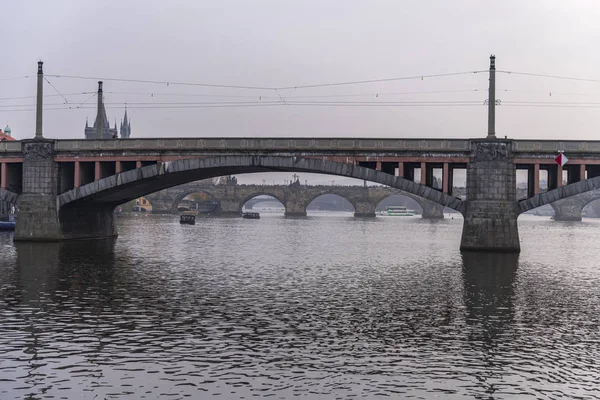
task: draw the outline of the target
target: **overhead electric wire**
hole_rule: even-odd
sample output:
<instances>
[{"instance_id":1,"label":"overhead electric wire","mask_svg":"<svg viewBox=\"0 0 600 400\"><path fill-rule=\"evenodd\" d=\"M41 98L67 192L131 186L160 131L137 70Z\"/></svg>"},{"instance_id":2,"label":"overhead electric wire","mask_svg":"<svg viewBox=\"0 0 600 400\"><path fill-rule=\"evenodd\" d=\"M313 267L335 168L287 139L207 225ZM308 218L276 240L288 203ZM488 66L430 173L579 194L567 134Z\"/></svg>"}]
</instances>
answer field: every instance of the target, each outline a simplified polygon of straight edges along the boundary
<instances>
[{"instance_id":1,"label":"overhead electric wire","mask_svg":"<svg viewBox=\"0 0 600 400\"><path fill-rule=\"evenodd\" d=\"M79 92L77 93L67 93L60 95L62 94L48 94L43 96L44 98L49 97L71 96L72 96L88 94L92 94L92 93L96 94L96 92ZM20 96L16 97L6 97L0 98L0 100L13 100L22 99L35 98L38 96Z\"/></svg>"},{"instance_id":2,"label":"overhead electric wire","mask_svg":"<svg viewBox=\"0 0 600 400\"><path fill-rule=\"evenodd\" d=\"M267 87L248 86L238 85L224 85L218 84L196 83L187 82L167 81L132 79L119 78L97 77L91 77L68 75L62 75L52 74L47 76L58 78L78 79L91 80L137 83L163 84L168 86L172 85L187 86L214 87L215 88L233 88L238 89L261 90L272 90L275 88Z\"/></svg>"},{"instance_id":3,"label":"overhead electric wire","mask_svg":"<svg viewBox=\"0 0 600 400\"><path fill-rule=\"evenodd\" d=\"M495 72L500 73L518 75L528 76L535 77L542 77L547 78L558 79L578 81L589 82L600 83L600 79L592 79L586 78L572 77L553 75L536 73L532 73L513 71L502 70L498 70Z\"/></svg>"},{"instance_id":4,"label":"overhead electric wire","mask_svg":"<svg viewBox=\"0 0 600 400\"><path fill-rule=\"evenodd\" d=\"M4 78L0 78L0 81L7 81L14 80L25 79L30 77L32 76L22 76L18 77L14 77Z\"/></svg>"},{"instance_id":5,"label":"overhead electric wire","mask_svg":"<svg viewBox=\"0 0 600 400\"><path fill-rule=\"evenodd\" d=\"M439 77L444 77L461 75L474 74L488 71L467 71L465 72L460 72L437 74L421 75L400 77L377 79L367 80L325 83L317 84L299 85L283 87L278 87L277 90L303 89L307 88L326 87L347 85L351 85L373 83L389 82L393 81L421 79Z\"/></svg>"},{"instance_id":6,"label":"overhead electric wire","mask_svg":"<svg viewBox=\"0 0 600 400\"><path fill-rule=\"evenodd\" d=\"M487 72L487 70L471 71L447 73L435 74L426 74L410 76L388 78L365 80L323 83L276 87L237 85L211 84L206 83L186 82L159 80L149 80L121 78L95 77L69 75L49 74L45 76L57 78L80 79L137 83L160 84L166 85L193 86L220 88L247 89L250 90L270 90L274 91L281 90L300 89L337 86L387 82L403 80L410 80L454 76L472 74L476 74L482 72Z\"/></svg>"},{"instance_id":7,"label":"overhead electric wire","mask_svg":"<svg viewBox=\"0 0 600 400\"><path fill-rule=\"evenodd\" d=\"M69 103L65 96L61 94L55 86L44 76L44 81L45 79L47 83L63 98L67 104Z\"/></svg>"}]
</instances>

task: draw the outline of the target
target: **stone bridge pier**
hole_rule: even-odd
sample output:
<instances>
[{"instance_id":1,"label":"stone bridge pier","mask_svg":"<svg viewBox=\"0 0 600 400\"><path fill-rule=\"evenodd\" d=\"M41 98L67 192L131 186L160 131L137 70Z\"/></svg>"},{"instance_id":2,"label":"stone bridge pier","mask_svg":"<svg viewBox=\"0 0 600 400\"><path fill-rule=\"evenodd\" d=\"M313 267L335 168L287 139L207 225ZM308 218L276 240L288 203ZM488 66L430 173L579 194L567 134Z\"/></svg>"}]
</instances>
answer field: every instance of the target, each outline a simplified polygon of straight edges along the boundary
<instances>
[{"instance_id":1,"label":"stone bridge pier","mask_svg":"<svg viewBox=\"0 0 600 400\"><path fill-rule=\"evenodd\" d=\"M149 199L152 206L152 213L157 214L172 214L176 213L176 209L173 208L174 200L171 198L165 198L167 199L161 198L162 199L155 198Z\"/></svg>"},{"instance_id":2,"label":"stone bridge pier","mask_svg":"<svg viewBox=\"0 0 600 400\"><path fill-rule=\"evenodd\" d=\"M423 211L422 218L435 219L444 219L444 206L440 204L425 200L422 200L418 202L421 206Z\"/></svg>"},{"instance_id":3,"label":"stone bridge pier","mask_svg":"<svg viewBox=\"0 0 600 400\"><path fill-rule=\"evenodd\" d=\"M550 204L554 211L554 221L582 221L582 211L585 205L574 199L564 199Z\"/></svg>"},{"instance_id":4,"label":"stone bridge pier","mask_svg":"<svg viewBox=\"0 0 600 400\"><path fill-rule=\"evenodd\" d=\"M353 203L355 210L354 216L361 218L372 218L376 217L376 204L366 199L361 199Z\"/></svg>"},{"instance_id":5,"label":"stone bridge pier","mask_svg":"<svg viewBox=\"0 0 600 400\"><path fill-rule=\"evenodd\" d=\"M510 141L495 139L493 141L479 140L472 140L472 153L467 169L467 185L468 201L463 204L464 223L460 250L519 252L520 248L517 220L519 214L518 206L515 202L516 194L516 167L510 155Z\"/></svg>"},{"instance_id":6,"label":"stone bridge pier","mask_svg":"<svg viewBox=\"0 0 600 400\"><path fill-rule=\"evenodd\" d=\"M114 209L117 204L88 202L74 202L59 208L57 201L59 174L58 164L54 160L54 141L40 138L28 140L23 140L24 157L22 174L23 178L22 191L18 200L19 214L14 235L14 241L57 241L67 239L75 239L109 237L116 236L117 232L114 215Z\"/></svg>"}]
</instances>

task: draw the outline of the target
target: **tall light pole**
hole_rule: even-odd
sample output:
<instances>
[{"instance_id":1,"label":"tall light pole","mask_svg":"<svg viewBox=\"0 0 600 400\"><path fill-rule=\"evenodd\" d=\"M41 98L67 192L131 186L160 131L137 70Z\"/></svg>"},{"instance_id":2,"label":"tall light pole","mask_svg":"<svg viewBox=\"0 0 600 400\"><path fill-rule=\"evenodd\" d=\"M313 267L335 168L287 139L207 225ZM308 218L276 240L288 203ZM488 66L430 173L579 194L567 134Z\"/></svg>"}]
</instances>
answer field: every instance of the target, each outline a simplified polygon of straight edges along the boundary
<instances>
[{"instance_id":1,"label":"tall light pole","mask_svg":"<svg viewBox=\"0 0 600 400\"><path fill-rule=\"evenodd\" d=\"M496 101L495 96L495 74L496 70L495 65L495 55L490 55L489 80L488 108L488 133L486 139L496 139L495 130L495 105Z\"/></svg>"},{"instance_id":2,"label":"tall light pole","mask_svg":"<svg viewBox=\"0 0 600 400\"><path fill-rule=\"evenodd\" d=\"M39 60L38 64L37 81L37 91L36 114L36 126L35 139L43 139L42 129L43 107L43 62Z\"/></svg>"}]
</instances>

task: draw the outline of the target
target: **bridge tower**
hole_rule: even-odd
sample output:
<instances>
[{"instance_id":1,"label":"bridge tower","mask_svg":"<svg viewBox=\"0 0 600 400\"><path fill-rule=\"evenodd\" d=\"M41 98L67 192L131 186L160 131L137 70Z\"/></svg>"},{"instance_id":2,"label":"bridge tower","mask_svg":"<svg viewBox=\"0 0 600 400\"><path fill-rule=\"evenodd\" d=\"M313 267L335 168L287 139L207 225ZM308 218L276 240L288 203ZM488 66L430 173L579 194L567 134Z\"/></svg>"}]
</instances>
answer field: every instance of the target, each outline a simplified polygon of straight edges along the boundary
<instances>
[{"instance_id":1,"label":"bridge tower","mask_svg":"<svg viewBox=\"0 0 600 400\"><path fill-rule=\"evenodd\" d=\"M467 167L467 198L463 209L464 223L460 249L466 251L487 251L520 252L520 247L517 220L519 214L516 202L516 169L511 152L511 140L500 140L495 137L495 55L490 56L488 111L488 133L485 140L471 140L471 151L470 161Z\"/></svg>"}]
</instances>

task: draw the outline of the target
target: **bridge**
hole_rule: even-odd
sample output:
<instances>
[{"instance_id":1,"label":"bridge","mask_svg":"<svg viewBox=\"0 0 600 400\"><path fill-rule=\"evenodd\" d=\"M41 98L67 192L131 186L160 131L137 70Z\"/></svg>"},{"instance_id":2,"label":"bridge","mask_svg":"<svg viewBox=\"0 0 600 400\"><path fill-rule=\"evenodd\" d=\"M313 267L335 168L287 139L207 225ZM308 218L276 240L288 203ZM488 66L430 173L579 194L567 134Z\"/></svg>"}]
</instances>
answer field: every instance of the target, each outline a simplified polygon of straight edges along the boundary
<instances>
[{"instance_id":1,"label":"bridge","mask_svg":"<svg viewBox=\"0 0 600 400\"><path fill-rule=\"evenodd\" d=\"M314 200L320 196L328 194L334 194L343 198L350 202L354 208L356 217L375 217L377 205L387 197L398 194L408 197L416 201L423 208L423 218L443 218L444 207L439 204L393 188L381 186L307 186L298 184L284 185L240 185L236 184L210 185L198 182L176 186L144 197L152 203L152 213L167 214L177 213L177 205L187 196L194 193L204 193L211 201L218 201L219 207L216 211L216 215L227 216L241 216L243 206L256 196L267 195L279 201L285 208L285 215L295 217L307 215L307 207Z\"/></svg>"},{"instance_id":2,"label":"bridge","mask_svg":"<svg viewBox=\"0 0 600 400\"><path fill-rule=\"evenodd\" d=\"M55 140L44 138L42 132L43 78L42 63L38 63L37 88L36 130L34 139L0 143L0 201L18 204L20 212L13 240L60 240L117 236L113 210L118 205L139 197L185 183L220 176L262 172L290 172L319 173L365 180L388 186L460 212L464 217L461 250L520 252L517 218L523 212L600 188L600 141L518 140L496 138L495 132L495 60L491 56L487 136L481 139L329 138L224 138L205 137L101 140ZM466 171L467 194L464 200L452 196L453 175L458 168ZM519 169L528 175L526 197L517 200L516 175ZM556 164L554 158L561 151L571 160L563 167ZM540 191L540 172L547 176L547 192ZM98 108L103 107L101 82L98 93ZM442 185L436 185L436 174L441 177Z\"/></svg>"}]
</instances>

